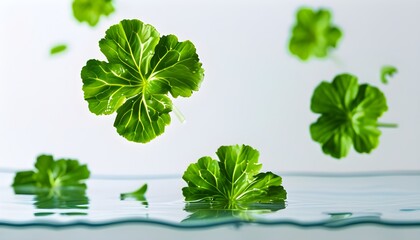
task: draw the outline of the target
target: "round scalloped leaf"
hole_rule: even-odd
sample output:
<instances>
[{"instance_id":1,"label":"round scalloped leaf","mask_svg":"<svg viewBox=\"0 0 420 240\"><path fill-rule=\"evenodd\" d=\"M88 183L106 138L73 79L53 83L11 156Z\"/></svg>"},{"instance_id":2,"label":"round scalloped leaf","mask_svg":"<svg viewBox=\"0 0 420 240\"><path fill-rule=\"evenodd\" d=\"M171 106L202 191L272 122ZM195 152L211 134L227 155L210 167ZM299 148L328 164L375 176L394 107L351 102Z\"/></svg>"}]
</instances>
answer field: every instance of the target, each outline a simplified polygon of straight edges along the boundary
<instances>
[{"instance_id":1,"label":"round scalloped leaf","mask_svg":"<svg viewBox=\"0 0 420 240\"><path fill-rule=\"evenodd\" d=\"M82 70L83 88L85 100L88 102L90 111L98 115L118 112L114 124L119 134L131 141L146 143L162 134L171 120L169 113L172 111L172 101L168 96L170 92L172 97L190 97L193 91L198 91L204 76L204 71L200 62L194 46L190 41L179 42L176 36L170 35L161 37L154 27L137 20L123 20L118 24L111 26L106 32L106 36L99 43L101 51L106 57L108 61L89 60Z\"/></svg>"},{"instance_id":2,"label":"round scalloped leaf","mask_svg":"<svg viewBox=\"0 0 420 240\"><path fill-rule=\"evenodd\" d=\"M290 52L298 57L302 60L307 60L313 56L320 58L323 58L327 56L330 49L337 47L338 42L342 36L342 31L331 23L331 12L325 9L314 10L310 8L304 7L299 9L296 15L296 23L292 30L292 36L289 43L289 48Z\"/></svg>"},{"instance_id":3,"label":"round scalloped leaf","mask_svg":"<svg viewBox=\"0 0 420 240\"><path fill-rule=\"evenodd\" d=\"M385 95L377 88L366 84L359 85L355 76L348 74L342 74L335 77L332 83L322 82L315 90L311 102L311 110L316 113L320 113L321 115L316 122L311 124L310 129L311 135L313 140L320 143L324 152L336 158L346 157L352 145L358 153L369 153L378 146L381 133L378 127L378 118L388 110Z\"/></svg>"}]
</instances>

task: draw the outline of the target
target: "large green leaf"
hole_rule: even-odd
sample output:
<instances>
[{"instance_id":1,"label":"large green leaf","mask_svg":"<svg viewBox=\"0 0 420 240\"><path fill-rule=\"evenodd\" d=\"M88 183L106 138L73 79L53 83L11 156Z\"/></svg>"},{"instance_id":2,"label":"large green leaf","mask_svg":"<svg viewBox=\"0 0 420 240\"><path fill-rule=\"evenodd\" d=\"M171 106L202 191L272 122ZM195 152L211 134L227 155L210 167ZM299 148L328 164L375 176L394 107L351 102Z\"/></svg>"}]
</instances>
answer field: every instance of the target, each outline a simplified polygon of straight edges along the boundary
<instances>
[{"instance_id":1,"label":"large green leaf","mask_svg":"<svg viewBox=\"0 0 420 240\"><path fill-rule=\"evenodd\" d=\"M387 111L387 105L385 96L378 88L365 84L359 85L356 77L349 74L342 74L335 77L332 83L322 82L315 90L311 102L311 111L322 114L315 123L311 124L310 129L312 139L320 143L324 152L336 158L346 157L352 145L358 153L369 153L378 146L381 133L378 127L378 119L383 113Z\"/></svg>"},{"instance_id":2,"label":"large green leaf","mask_svg":"<svg viewBox=\"0 0 420 240\"><path fill-rule=\"evenodd\" d=\"M166 125L170 123L171 119L169 114L172 110L172 101L167 95L187 97L191 96L192 92L198 90L202 81L204 73L194 46L190 41L179 42L176 36L170 35L161 37L153 26L145 24L138 20L124 20L106 30L106 37L99 42L101 51L106 57L108 61L89 60L82 70L81 75L83 82L84 97L88 102L90 111L96 114L111 114L117 111L117 117L114 124L119 134L131 141L146 143L163 133Z\"/></svg>"},{"instance_id":3,"label":"large green leaf","mask_svg":"<svg viewBox=\"0 0 420 240\"><path fill-rule=\"evenodd\" d=\"M218 149L217 154L220 161L214 160L210 157L203 157L199 159L197 163L190 164L182 178L187 182L188 186L183 188L183 194L186 201L190 201L192 205L194 202L205 203L210 203L215 206L221 206L220 209L250 209L256 206L254 204L279 203L283 204L286 197L286 192L281 185L282 182L281 177L270 172L264 173L259 173L261 166L258 162L259 152L249 146L243 145L236 145L232 146L223 146Z\"/></svg>"},{"instance_id":4,"label":"large green leaf","mask_svg":"<svg viewBox=\"0 0 420 240\"><path fill-rule=\"evenodd\" d=\"M335 48L342 35L340 29L331 23L331 12L325 9L314 10L306 7L301 7L296 14L296 22L292 31L292 36L289 43L289 48L290 52L298 57L302 60L306 60L313 56L321 58L326 57L330 49Z\"/></svg>"},{"instance_id":5,"label":"large green leaf","mask_svg":"<svg viewBox=\"0 0 420 240\"><path fill-rule=\"evenodd\" d=\"M76 19L80 22L87 22L91 27L96 26L100 19L101 15L107 16L114 12L114 8L111 0L74 0L72 6L73 14Z\"/></svg>"}]
</instances>

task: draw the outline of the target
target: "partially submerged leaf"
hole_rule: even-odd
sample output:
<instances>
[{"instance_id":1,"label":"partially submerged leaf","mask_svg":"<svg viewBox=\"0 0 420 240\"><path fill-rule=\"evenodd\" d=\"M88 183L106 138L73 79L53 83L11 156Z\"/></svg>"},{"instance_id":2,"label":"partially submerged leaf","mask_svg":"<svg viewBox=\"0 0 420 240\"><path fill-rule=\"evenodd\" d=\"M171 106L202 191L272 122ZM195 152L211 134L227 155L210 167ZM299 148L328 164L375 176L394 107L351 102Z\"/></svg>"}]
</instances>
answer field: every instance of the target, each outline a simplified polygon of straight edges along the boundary
<instances>
[{"instance_id":1,"label":"partially submerged leaf","mask_svg":"<svg viewBox=\"0 0 420 240\"><path fill-rule=\"evenodd\" d=\"M388 66L383 66L381 69L381 79L382 83L387 84L388 84L388 77L392 77L395 73L399 72L398 71L396 67L387 65Z\"/></svg>"},{"instance_id":2,"label":"partially submerged leaf","mask_svg":"<svg viewBox=\"0 0 420 240\"><path fill-rule=\"evenodd\" d=\"M243 145L236 145L232 146L221 146L216 153L220 161L214 160L210 157L203 157L199 159L197 163L190 164L183 176L188 185L182 189L185 200L191 203L209 203L216 206L220 206L221 209L251 209L254 204L283 204L286 197L286 192L281 185L282 181L281 177L271 172L259 173L261 166L258 162L259 152L249 146Z\"/></svg>"},{"instance_id":3,"label":"partially submerged leaf","mask_svg":"<svg viewBox=\"0 0 420 240\"><path fill-rule=\"evenodd\" d=\"M332 15L330 11L326 9L320 9L316 10L306 7L301 7L296 14L296 22L292 31L292 36L289 43L289 48L290 52L298 57L302 60L307 60L311 57L315 57L322 58L326 57L331 49L336 48L338 43L342 36L341 30L331 22Z\"/></svg>"},{"instance_id":4,"label":"partially submerged leaf","mask_svg":"<svg viewBox=\"0 0 420 240\"><path fill-rule=\"evenodd\" d=\"M74 0L72 6L73 14L76 19L80 22L87 22L91 27L96 26L102 16L107 16L114 12L114 7L111 0Z\"/></svg>"},{"instance_id":5,"label":"partially submerged leaf","mask_svg":"<svg viewBox=\"0 0 420 240\"><path fill-rule=\"evenodd\" d=\"M335 158L346 157L352 145L358 153L369 153L378 146L381 132L378 128L379 126L378 119L388 109L385 96L378 88L365 84L358 84L357 77L349 74L342 74L335 77L331 83L323 82L315 89L311 101L311 110L315 113L321 114L317 121L310 126L310 132L313 140L321 144L323 152Z\"/></svg>"},{"instance_id":6,"label":"partially submerged leaf","mask_svg":"<svg viewBox=\"0 0 420 240\"><path fill-rule=\"evenodd\" d=\"M119 134L131 141L145 143L150 141L164 132L165 128L171 121L170 113L173 107L172 102L168 96L169 92L173 97L190 97L193 91L198 91L204 75L204 71L200 62L194 46L190 41L178 42L177 36L171 35L161 37L154 27L137 20L123 20L118 24L111 26L106 32L106 36L99 43L101 51L106 57L108 61L89 60L82 70L83 88L85 100L89 103L89 110L97 115L118 113L114 124Z\"/></svg>"},{"instance_id":7,"label":"partially submerged leaf","mask_svg":"<svg viewBox=\"0 0 420 240\"><path fill-rule=\"evenodd\" d=\"M147 190L148 186L149 185L145 184L135 191L126 193L121 193L120 195L120 200L131 199L129 198L134 199L143 203L146 205L148 205L147 198L146 200L145 194Z\"/></svg>"},{"instance_id":8,"label":"partially submerged leaf","mask_svg":"<svg viewBox=\"0 0 420 240\"><path fill-rule=\"evenodd\" d=\"M69 159L62 159L54 160L52 155L40 155L37 159L35 165L35 171L27 171L17 172L12 185L14 188L29 189L48 189L65 186L70 186L85 187L84 181L91 175L86 165L80 165L77 160Z\"/></svg>"},{"instance_id":9,"label":"partially submerged leaf","mask_svg":"<svg viewBox=\"0 0 420 240\"><path fill-rule=\"evenodd\" d=\"M16 173L12 186L16 194L35 195L34 204L36 208L41 209L87 209L89 201L86 195L86 186L84 181L89 178L90 173L86 165L81 165L77 160L69 159L62 159L54 160L53 156L49 155L39 155L35 164L35 169L31 171L22 171ZM37 213L36 216L50 215L48 213Z\"/></svg>"}]
</instances>

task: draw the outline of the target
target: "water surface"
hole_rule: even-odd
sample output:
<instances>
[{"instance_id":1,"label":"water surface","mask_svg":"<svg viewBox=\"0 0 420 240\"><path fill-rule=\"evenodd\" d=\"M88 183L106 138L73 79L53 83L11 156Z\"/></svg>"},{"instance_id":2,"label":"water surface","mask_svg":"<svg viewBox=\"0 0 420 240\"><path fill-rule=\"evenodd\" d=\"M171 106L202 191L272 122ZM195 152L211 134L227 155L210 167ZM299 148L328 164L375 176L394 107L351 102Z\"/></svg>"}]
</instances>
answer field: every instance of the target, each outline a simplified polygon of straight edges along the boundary
<instances>
[{"instance_id":1,"label":"water surface","mask_svg":"<svg viewBox=\"0 0 420 240\"><path fill-rule=\"evenodd\" d=\"M288 198L284 206L262 206L246 211L234 211L219 209L210 209L205 206L189 207L184 203L181 188L186 185L179 175L153 178L147 177L94 177L87 181L88 189L75 194L69 194L64 191L39 194L28 194L16 193L10 185L14 175L3 171L0 175L0 226L53 226L64 227L78 225L96 226L115 225L134 222L139 224L146 223L183 228L206 227L229 224L240 225L244 224L295 225L306 227L318 226L329 227L343 227L358 224L372 223L387 226L420 226L420 172L391 173L330 175L322 174L282 174L284 186L288 193ZM147 203L133 199L120 200L120 193L134 191L146 182L148 184Z\"/></svg>"}]
</instances>

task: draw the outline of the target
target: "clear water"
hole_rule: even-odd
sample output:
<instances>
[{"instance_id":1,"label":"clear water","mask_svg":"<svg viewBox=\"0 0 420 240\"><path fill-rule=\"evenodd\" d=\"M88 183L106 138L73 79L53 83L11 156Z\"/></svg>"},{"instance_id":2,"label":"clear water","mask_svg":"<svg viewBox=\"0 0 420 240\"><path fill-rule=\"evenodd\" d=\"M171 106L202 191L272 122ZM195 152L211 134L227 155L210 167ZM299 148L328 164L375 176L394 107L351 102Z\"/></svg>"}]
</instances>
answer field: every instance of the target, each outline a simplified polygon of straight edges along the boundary
<instances>
[{"instance_id":1,"label":"clear water","mask_svg":"<svg viewBox=\"0 0 420 240\"><path fill-rule=\"evenodd\" d=\"M233 224L256 224L312 226L343 227L358 224L371 223L388 226L420 226L420 172L349 174L344 175L306 174L281 174L283 178L283 184L288 193L288 198L284 209L241 211L227 211L203 209L185 209L181 189L185 184L179 176L170 176L153 178L141 177L94 177L87 182L89 188L76 197L68 197L64 192L58 197L16 194L10 186L14 173L0 172L0 226L58 226L62 227L78 225L97 226L117 225L132 222L141 224L148 223L184 228L191 228ZM145 183L149 186L146 196L148 204L134 200L120 200L120 193L133 191Z\"/></svg>"}]
</instances>

